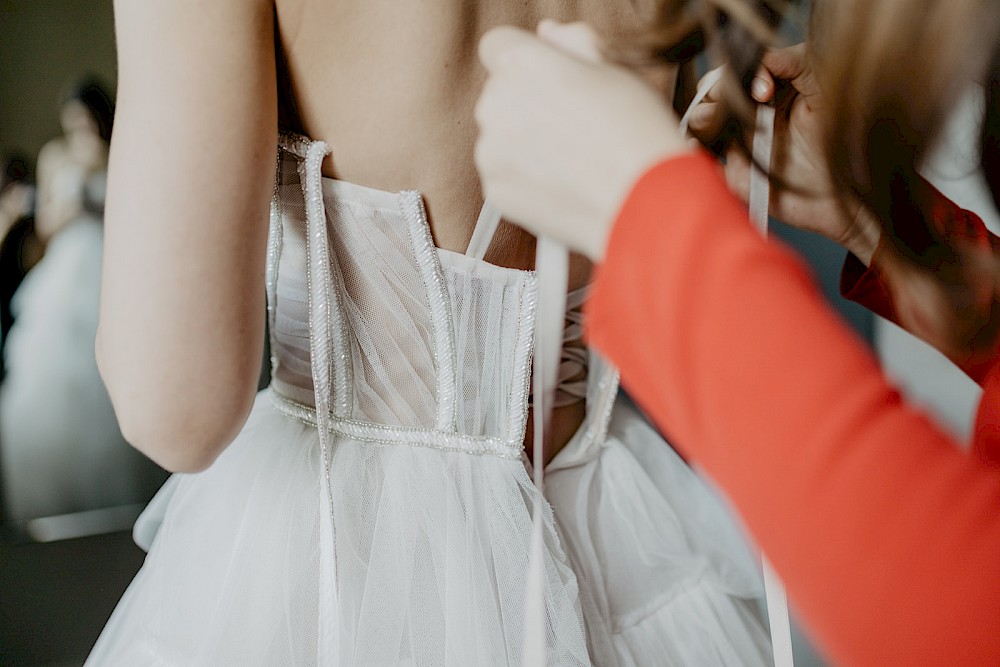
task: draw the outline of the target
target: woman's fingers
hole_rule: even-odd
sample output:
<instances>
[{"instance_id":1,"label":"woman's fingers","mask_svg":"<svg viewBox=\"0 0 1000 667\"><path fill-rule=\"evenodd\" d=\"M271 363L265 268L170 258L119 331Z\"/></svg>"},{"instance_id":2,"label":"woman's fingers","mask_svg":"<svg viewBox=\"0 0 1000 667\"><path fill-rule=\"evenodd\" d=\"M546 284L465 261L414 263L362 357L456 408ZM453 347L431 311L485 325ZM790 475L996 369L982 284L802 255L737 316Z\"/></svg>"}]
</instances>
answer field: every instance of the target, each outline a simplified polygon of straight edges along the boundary
<instances>
[{"instance_id":1,"label":"woman's fingers","mask_svg":"<svg viewBox=\"0 0 1000 667\"><path fill-rule=\"evenodd\" d=\"M769 49L762 55L762 63L771 73L775 79L787 84L799 94L811 99L810 106L815 106L822 97L820 88L808 61L806 44L803 43L780 49Z\"/></svg>"},{"instance_id":2,"label":"woman's fingers","mask_svg":"<svg viewBox=\"0 0 1000 667\"><path fill-rule=\"evenodd\" d=\"M721 67L706 74L699 83L700 90L710 78L717 79L716 83L709 89L702 100L692 112L689 122L690 129L695 133L702 136L714 136L720 130L723 119L721 106L718 102L721 97L723 78L719 74ZM751 87L751 92L756 102L763 104L768 103L773 99L775 92L775 83L770 73L762 66L753 80Z\"/></svg>"},{"instance_id":3,"label":"woman's fingers","mask_svg":"<svg viewBox=\"0 0 1000 667\"><path fill-rule=\"evenodd\" d=\"M491 73L506 66L530 65L532 61L536 59L540 49L544 51L551 49L541 42L531 33L521 29L509 26L501 26L489 30L480 41L479 48L479 57L486 70Z\"/></svg>"},{"instance_id":4,"label":"woman's fingers","mask_svg":"<svg viewBox=\"0 0 1000 667\"><path fill-rule=\"evenodd\" d=\"M511 221L515 221L533 233L550 236L595 259L601 257L615 213L635 181L654 163L690 149L678 133L677 120L659 92L626 69L604 62L598 37L581 25L541 24L538 36L511 28L493 29L482 38L480 56L489 74L474 112L480 131L474 154L486 197Z\"/></svg>"},{"instance_id":5,"label":"woman's fingers","mask_svg":"<svg viewBox=\"0 0 1000 667\"><path fill-rule=\"evenodd\" d=\"M717 132L722 119L721 111L721 107L717 102L707 101L703 101L693 111L689 120L689 126L692 131L700 135L711 136Z\"/></svg>"},{"instance_id":6,"label":"woman's fingers","mask_svg":"<svg viewBox=\"0 0 1000 667\"><path fill-rule=\"evenodd\" d=\"M479 44L479 58L490 74L505 66L520 67L536 67L542 63L564 60L566 56L593 63L599 63L604 61L602 40L591 27L583 23L561 24L554 21L544 21L539 24L537 36L524 30L508 26L493 28L484 35Z\"/></svg>"},{"instance_id":7,"label":"woman's fingers","mask_svg":"<svg viewBox=\"0 0 1000 667\"><path fill-rule=\"evenodd\" d=\"M806 55L805 43L786 48L766 50L762 57L761 65L751 84L751 95L758 104L766 104L773 101L776 91L776 81L787 81L798 90L807 94L812 92L812 81ZM719 80L711 89L690 117L690 128L701 135L710 136L720 128L722 107L717 103L721 96L722 80ZM711 72L703 77L702 81L715 73Z\"/></svg>"},{"instance_id":8,"label":"woman's fingers","mask_svg":"<svg viewBox=\"0 0 1000 667\"><path fill-rule=\"evenodd\" d=\"M548 19L540 22L537 32L540 39L562 50L583 60L596 63L604 60L603 47L603 41L592 27L584 23L574 23L564 24Z\"/></svg>"},{"instance_id":9,"label":"woman's fingers","mask_svg":"<svg viewBox=\"0 0 1000 667\"><path fill-rule=\"evenodd\" d=\"M808 68L805 42L788 47L777 49L767 49L762 56L762 66L776 78L780 80L793 81L804 74Z\"/></svg>"},{"instance_id":10,"label":"woman's fingers","mask_svg":"<svg viewBox=\"0 0 1000 667\"><path fill-rule=\"evenodd\" d=\"M755 76L751 83L751 94L754 100L760 104L765 104L771 102L775 93L775 86L774 79L766 67L762 65Z\"/></svg>"}]
</instances>

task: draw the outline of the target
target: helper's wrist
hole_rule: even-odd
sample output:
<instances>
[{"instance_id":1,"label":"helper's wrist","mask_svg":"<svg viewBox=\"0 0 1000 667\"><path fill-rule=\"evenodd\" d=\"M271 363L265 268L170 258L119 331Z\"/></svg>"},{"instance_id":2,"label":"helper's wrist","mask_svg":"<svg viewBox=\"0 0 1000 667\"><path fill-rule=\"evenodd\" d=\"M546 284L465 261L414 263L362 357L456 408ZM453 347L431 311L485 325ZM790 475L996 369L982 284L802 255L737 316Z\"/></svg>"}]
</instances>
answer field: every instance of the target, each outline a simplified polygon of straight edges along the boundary
<instances>
[{"instance_id":1,"label":"helper's wrist","mask_svg":"<svg viewBox=\"0 0 1000 667\"><path fill-rule=\"evenodd\" d=\"M860 259L866 267L870 267L881 240L882 228L878 221L865 206L859 204L858 209L851 227L853 233L844 245L846 249Z\"/></svg>"}]
</instances>

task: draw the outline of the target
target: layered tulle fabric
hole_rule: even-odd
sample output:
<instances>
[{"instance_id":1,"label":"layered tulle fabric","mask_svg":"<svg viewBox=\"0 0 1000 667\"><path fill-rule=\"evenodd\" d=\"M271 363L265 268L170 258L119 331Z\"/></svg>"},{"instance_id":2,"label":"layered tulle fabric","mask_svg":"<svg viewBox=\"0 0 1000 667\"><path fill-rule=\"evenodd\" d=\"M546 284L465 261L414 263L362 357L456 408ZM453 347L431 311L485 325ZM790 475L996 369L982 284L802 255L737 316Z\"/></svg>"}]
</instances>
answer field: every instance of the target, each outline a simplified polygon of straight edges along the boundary
<instances>
[{"instance_id":1,"label":"layered tulle fabric","mask_svg":"<svg viewBox=\"0 0 1000 667\"><path fill-rule=\"evenodd\" d=\"M335 665L518 665L530 525L530 483L522 462L402 445L380 445L340 441L330 470L336 510L339 617L342 641ZM174 476L140 523L140 531L166 507L144 568L128 590L89 660L94 665L317 665L320 485L319 445L316 428L287 417L275 408L269 391L259 397L245 431L206 473ZM551 613L553 665L589 664L576 603L575 579L551 530L548 535L547 606Z\"/></svg>"},{"instance_id":2,"label":"layered tulle fabric","mask_svg":"<svg viewBox=\"0 0 1000 667\"><path fill-rule=\"evenodd\" d=\"M554 508L563 540L578 578L593 662L600 665L636 666L647 665L771 665L770 638L757 600L763 595L761 576L756 561L723 503L626 401L618 398L613 409L606 437L586 443L582 431L549 466L545 493Z\"/></svg>"}]
</instances>

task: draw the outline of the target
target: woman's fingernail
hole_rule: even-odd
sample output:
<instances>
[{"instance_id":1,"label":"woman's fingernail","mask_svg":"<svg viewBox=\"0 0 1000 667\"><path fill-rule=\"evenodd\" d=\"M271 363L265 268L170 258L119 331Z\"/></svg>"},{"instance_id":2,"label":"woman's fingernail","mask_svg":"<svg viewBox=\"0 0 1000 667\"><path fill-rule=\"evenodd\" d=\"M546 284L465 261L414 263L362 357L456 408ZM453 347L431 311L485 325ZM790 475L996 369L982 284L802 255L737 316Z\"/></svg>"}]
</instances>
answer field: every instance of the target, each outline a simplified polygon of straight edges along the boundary
<instances>
[{"instance_id":1,"label":"woman's fingernail","mask_svg":"<svg viewBox=\"0 0 1000 667\"><path fill-rule=\"evenodd\" d=\"M752 82L751 91L755 99L760 102L765 102L769 92L770 87L767 81L760 77L755 77Z\"/></svg>"}]
</instances>

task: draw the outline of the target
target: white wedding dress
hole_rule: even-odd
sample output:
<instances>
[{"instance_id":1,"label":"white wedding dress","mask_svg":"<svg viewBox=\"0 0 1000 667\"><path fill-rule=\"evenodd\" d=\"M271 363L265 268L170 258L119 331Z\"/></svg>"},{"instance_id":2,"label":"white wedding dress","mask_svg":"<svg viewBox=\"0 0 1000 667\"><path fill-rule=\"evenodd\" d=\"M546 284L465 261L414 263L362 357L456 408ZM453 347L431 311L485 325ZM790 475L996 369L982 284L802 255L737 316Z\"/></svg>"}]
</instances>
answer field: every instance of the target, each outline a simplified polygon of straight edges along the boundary
<instances>
[{"instance_id":1,"label":"white wedding dress","mask_svg":"<svg viewBox=\"0 0 1000 667\"><path fill-rule=\"evenodd\" d=\"M88 660L88 665L450 665L521 665L534 490L522 455L535 317L536 275L433 247L420 194L383 192L321 177L326 144L283 135L273 204L267 285L273 361L272 385L259 396L243 432L205 473L173 476L136 525L137 541L150 545L145 564L124 596ZM768 665L769 641L753 599L762 594L754 560L715 497L633 410L616 404L617 373L593 357L587 391L587 417L574 438L548 468L544 522L544 634L550 665Z\"/></svg>"}]
</instances>

